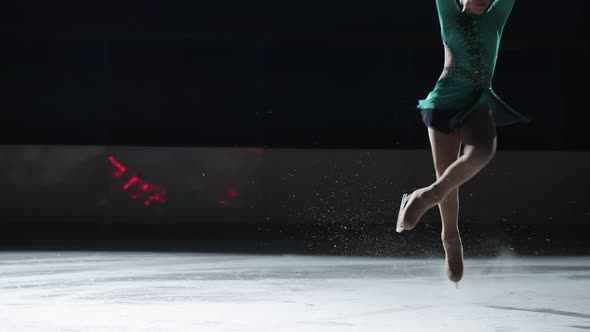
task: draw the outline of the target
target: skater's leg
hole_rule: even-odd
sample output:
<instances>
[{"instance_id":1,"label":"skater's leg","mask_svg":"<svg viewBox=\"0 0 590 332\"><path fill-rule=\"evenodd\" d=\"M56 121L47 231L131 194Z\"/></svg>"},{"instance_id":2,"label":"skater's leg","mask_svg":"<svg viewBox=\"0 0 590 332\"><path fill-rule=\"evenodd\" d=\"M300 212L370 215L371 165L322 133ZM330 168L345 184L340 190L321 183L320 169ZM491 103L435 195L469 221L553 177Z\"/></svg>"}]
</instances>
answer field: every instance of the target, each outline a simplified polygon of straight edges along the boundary
<instances>
[{"instance_id":1,"label":"skater's leg","mask_svg":"<svg viewBox=\"0 0 590 332\"><path fill-rule=\"evenodd\" d=\"M413 192L401 214L405 229L410 230L414 228L424 213L429 209L439 204L448 195L455 189L466 182L478 173L491 159L495 153L497 147L495 124L490 110L486 107L485 109L478 109L471 114L458 132L460 139L464 146L463 154L446 168L442 175L432 185L425 188L421 188Z\"/></svg>"},{"instance_id":2,"label":"skater's leg","mask_svg":"<svg viewBox=\"0 0 590 332\"><path fill-rule=\"evenodd\" d=\"M445 267L446 273L449 279L454 282L460 281L463 275L463 255L461 242L458 225L459 199L458 195L459 186L450 192L438 205L442 221L442 226L441 237L445 251ZM437 179L441 177L448 167L458 159L460 155L460 128L449 135L429 128L429 136Z\"/></svg>"},{"instance_id":3,"label":"skater's leg","mask_svg":"<svg viewBox=\"0 0 590 332\"><path fill-rule=\"evenodd\" d=\"M497 146L496 129L495 123L490 108L486 107L477 110L467 118L466 122L458 130L461 141L464 147L462 156L452 163L432 186L432 191L436 193L436 196L445 197L452 190L458 187L468 181L486 166L495 154Z\"/></svg>"},{"instance_id":4,"label":"skater's leg","mask_svg":"<svg viewBox=\"0 0 590 332\"><path fill-rule=\"evenodd\" d=\"M445 134L428 127L429 136L436 175L436 178L439 179L449 166L459 158L461 143L459 129L450 134ZM458 210L459 206L458 197L458 188L454 188L440 203L439 206L442 222L442 233L443 237L449 237L458 234Z\"/></svg>"}]
</instances>

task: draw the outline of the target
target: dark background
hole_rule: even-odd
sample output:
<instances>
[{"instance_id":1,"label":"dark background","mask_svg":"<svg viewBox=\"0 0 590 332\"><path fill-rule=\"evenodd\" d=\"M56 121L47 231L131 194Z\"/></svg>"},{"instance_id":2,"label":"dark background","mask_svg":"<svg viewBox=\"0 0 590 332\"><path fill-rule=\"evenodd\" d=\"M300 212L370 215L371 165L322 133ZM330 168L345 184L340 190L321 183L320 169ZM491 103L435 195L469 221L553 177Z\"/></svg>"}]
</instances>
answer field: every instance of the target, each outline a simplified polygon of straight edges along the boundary
<instances>
[{"instance_id":1,"label":"dark background","mask_svg":"<svg viewBox=\"0 0 590 332\"><path fill-rule=\"evenodd\" d=\"M410 233L397 235L392 226L401 193L427 184L434 177L426 132L414 105L432 89L444 61L434 0L420 1L311 2L159 1L81 2L73 1L4 1L0 16L0 106L1 175L0 214L2 221L0 248L149 249L281 252L376 255L440 255L440 222L437 210L425 216L424 226ZM590 140L586 136L589 42L586 34L588 2L579 0L561 4L518 0L504 33L494 84L495 91L509 104L534 120L531 125L499 128L499 154L494 162L462 191L461 224L467 255L507 254L589 254L590 200L587 192ZM167 188L168 202L148 208L130 199L120 179L114 179L107 157L113 155L144 179ZM220 199L233 187L240 189L234 205L219 206Z\"/></svg>"},{"instance_id":2,"label":"dark background","mask_svg":"<svg viewBox=\"0 0 590 332\"><path fill-rule=\"evenodd\" d=\"M428 148L427 136L415 108L418 99L426 96L437 79L443 64L443 53L434 1L373 1L353 2L331 1L119 1L115 2L39 1L4 1L1 16L1 108L3 112L1 138L3 143L143 145L383 148ZM590 141L584 136L589 52L586 1L578 0L561 5L548 1L517 1L504 35L493 87L505 101L534 120L531 126L502 128L501 149L588 150Z\"/></svg>"}]
</instances>

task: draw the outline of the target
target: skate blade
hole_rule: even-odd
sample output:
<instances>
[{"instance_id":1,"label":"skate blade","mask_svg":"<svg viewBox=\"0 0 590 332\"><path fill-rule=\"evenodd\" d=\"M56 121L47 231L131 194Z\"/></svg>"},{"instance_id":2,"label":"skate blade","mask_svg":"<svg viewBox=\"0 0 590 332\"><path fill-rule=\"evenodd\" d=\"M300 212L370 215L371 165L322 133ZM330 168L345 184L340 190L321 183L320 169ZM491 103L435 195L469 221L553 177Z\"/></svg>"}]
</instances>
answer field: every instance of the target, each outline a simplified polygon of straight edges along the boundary
<instances>
[{"instance_id":1,"label":"skate blade","mask_svg":"<svg viewBox=\"0 0 590 332\"><path fill-rule=\"evenodd\" d=\"M397 222L396 227L396 232L400 233L404 231L404 228L403 221L401 218L402 212L408 200L408 194L403 194L400 207L398 214Z\"/></svg>"}]
</instances>

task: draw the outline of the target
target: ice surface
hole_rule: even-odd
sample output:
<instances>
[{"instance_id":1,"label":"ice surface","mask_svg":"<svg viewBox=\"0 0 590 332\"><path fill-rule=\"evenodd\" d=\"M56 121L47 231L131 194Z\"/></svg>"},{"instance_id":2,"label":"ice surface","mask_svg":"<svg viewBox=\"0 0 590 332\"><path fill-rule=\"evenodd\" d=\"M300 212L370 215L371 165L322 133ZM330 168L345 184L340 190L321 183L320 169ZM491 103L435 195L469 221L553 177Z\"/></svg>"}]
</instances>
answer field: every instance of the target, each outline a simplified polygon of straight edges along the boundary
<instances>
[{"instance_id":1,"label":"ice surface","mask_svg":"<svg viewBox=\"0 0 590 332\"><path fill-rule=\"evenodd\" d=\"M590 331L590 257L467 259L465 276L458 289L445 278L442 259L411 259L209 254L196 253L82 252L1 252L0 257L0 331L318 331L552 331Z\"/></svg>"}]
</instances>

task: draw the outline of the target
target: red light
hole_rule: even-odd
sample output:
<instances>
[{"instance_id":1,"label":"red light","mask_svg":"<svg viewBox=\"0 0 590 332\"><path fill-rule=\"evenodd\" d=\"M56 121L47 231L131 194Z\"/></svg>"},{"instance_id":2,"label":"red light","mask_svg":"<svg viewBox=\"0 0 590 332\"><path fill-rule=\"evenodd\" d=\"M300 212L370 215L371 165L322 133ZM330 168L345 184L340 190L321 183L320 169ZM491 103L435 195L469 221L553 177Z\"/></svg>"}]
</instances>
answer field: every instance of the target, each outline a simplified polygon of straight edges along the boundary
<instances>
[{"instance_id":1,"label":"red light","mask_svg":"<svg viewBox=\"0 0 590 332\"><path fill-rule=\"evenodd\" d=\"M121 164L117 161L115 159L113 156L109 156L108 158L112 165L116 167L117 169L114 174L115 177L119 177L124 173L126 172L126 168Z\"/></svg>"},{"instance_id":2,"label":"red light","mask_svg":"<svg viewBox=\"0 0 590 332\"><path fill-rule=\"evenodd\" d=\"M237 190L233 188L229 188L227 191L228 196L232 198L234 198L238 196L238 194Z\"/></svg>"},{"instance_id":3,"label":"red light","mask_svg":"<svg viewBox=\"0 0 590 332\"><path fill-rule=\"evenodd\" d=\"M166 193L165 191L161 191L156 194L156 200L162 202L166 202L167 196L166 198Z\"/></svg>"},{"instance_id":4,"label":"red light","mask_svg":"<svg viewBox=\"0 0 590 332\"><path fill-rule=\"evenodd\" d=\"M227 201L222 199L223 200L219 200L219 204L222 205L226 205L227 203Z\"/></svg>"},{"instance_id":5,"label":"red light","mask_svg":"<svg viewBox=\"0 0 590 332\"><path fill-rule=\"evenodd\" d=\"M134 175L129 180L123 187L124 190L126 190L132 185L139 182L142 182L139 177L138 177Z\"/></svg>"},{"instance_id":6,"label":"red light","mask_svg":"<svg viewBox=\"0 0 590 332\"><path fill-rule=\"evenodd\" d=\"M146 207L151 205L152 202L166 203L166 191L161 187L145 182L137 175L132 175L122 187L122 189L129 192L129 197L134 200L141 199ZM127 171L125 166L118 162L113 156L109 156L108 158L111 163L117 170L113 173L115 177L119 178Z\"/></svg>"},{"instance_id":7,"label":"red light","mask_svg":"<svg viewBox=\"0 0 590 332\"><path fill-rule=\"evenodd\" d=\"M165 201L165 192L156 192L155 194L150 196L150 200L159 201Z\"/></svg>"}]
</instances>

